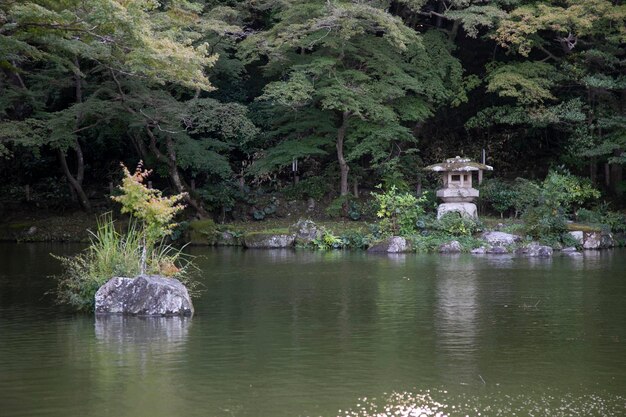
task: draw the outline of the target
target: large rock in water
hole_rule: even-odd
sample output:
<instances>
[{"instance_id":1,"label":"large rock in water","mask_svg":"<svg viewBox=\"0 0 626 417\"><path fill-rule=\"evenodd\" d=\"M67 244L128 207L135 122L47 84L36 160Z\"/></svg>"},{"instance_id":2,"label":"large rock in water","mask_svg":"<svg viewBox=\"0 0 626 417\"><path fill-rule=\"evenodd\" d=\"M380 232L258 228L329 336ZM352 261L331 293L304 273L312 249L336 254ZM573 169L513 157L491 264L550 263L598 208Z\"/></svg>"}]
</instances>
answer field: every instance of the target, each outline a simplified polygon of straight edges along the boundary
<instances>
[{"instance_id":1,"label":"large rock in water","mask_svg":"<svg viewBox=\"0 0 626 417\"><path fill-rule=\"evenodd\" d=\"M374 244L368 250L368 252L375 253L405 253L413 251L411 245L405 238L397 236L392 236Z\"/></svg>"},{"instance_id":2,"label":"large rock in water","mask_svg":"<svg viewBox=\"0 0 626 417\"><path fill-rule=\"evenodd\" d=\"M177 279L160 276L150 276L142 275L135 278L114 277L102 286L95 295L95 314L122 314L142 316L193 316L194 309L187 288Z\"/></svg>"}]
</instances>

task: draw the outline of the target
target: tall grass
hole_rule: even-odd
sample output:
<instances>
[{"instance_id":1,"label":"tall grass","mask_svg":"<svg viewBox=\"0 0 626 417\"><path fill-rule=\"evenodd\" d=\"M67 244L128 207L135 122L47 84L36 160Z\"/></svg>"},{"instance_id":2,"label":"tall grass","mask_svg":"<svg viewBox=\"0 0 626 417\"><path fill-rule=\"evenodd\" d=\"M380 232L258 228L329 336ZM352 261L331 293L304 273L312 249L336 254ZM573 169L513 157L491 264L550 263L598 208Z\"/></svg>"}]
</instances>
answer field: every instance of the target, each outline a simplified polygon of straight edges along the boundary
<instances>
[{"instance_id":1,"label":"tall grass","mask_svg":"<svg viewBox=\"0 0 626 417\"><path fill-rule=\"evenodd\" d=\"M134 222L130 223L125 234L119 233L116 229L111 214L105 214L99 219L96 232L91 232L90 245L84 252L72 257L55 257L62 262L65 272L58 277L57 292L57 298L60 303L70 305L81 311L93 311L95 292L112 277L134 277L140 274L142 261L143 237L140 229ZM193 287L192 283L187 275L188 270L192 265L189 258L178 249L163 242L148 249L146 256L146 273L163 275L177 278L187 285Z\"/></svg>"}]
</instances>

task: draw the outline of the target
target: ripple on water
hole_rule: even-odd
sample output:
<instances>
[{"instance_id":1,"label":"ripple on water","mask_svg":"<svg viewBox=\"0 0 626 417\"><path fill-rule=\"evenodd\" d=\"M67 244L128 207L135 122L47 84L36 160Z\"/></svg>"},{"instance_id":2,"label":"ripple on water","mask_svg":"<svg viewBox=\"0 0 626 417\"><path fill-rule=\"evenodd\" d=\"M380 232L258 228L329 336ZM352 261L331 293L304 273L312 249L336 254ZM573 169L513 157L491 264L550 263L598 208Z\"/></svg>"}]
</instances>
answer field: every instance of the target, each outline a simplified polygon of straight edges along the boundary
<instances>
[{"instance_id":1,"label":"ripple on water","mask_svg":"<svg viewBox=\"0 0 626 417\"><path fill-rule=\"evenodd\" d=\"M539 393L510 394L498 392L485 395L461 394L452 394L445 390L427 390L415 392L398 392L386 393L380 398L360 398L355 405L347 410L338 410L337 417L469 417L477 416L484 417L508 417L512 416L545 417L589 417L593 416L614 417L626 415L626 397L607 393L593 393L585 394L559 393L549 390Z\"/></svg>"}]
</instances>

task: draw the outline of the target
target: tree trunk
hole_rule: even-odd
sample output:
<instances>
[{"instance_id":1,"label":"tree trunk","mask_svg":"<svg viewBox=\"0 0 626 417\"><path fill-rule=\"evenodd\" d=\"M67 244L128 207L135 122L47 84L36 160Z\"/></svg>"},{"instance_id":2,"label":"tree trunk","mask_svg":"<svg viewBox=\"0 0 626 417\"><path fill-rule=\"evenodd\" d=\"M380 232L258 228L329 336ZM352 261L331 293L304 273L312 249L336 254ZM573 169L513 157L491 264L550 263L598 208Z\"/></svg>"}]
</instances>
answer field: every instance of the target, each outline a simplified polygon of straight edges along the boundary
<instances>
[{"instance_id":1,"label":"tree trunk","mask_svg":"<svg viewBox=\"0 0 626 417\"><path fill-rule=\"evenodd\" d=\"M167 165L170 178L178 193L184 193L184 201L196 210L199 217L206 218L210 216L202 206L201 203L194 199L190 193L186 191L187 187L178 170L177 165L177 158L173 141L169 135L166 139L166 150L167 156L160 151L157 146L155 137L149 126L146 126L146 131L149 137L150 141L149 147L153 154L157 159L159 161Z\"/></svg>"},{"instance_id":2,"label":"tree trunk","mask_svg":"<svg viewBox=\"0 0 626 417\"><path fill-rule=\"evenodd\" d=\"M345 159L344 152L344 141L347 128L347 124L349 113L344 111L342 114L342 121L337 133L337 140L336 144L338 163L339 161L340 175L340 195L345 196L349 194L348 185L348 177L349 167Z\"/></svg>"},{"instance_id":3,"label":"tree trunk","mask_svg":"<svg viewBox=\"0 0 626 417\"><path fill-rule=\"evenodd\" d=\"M595 157L592 157L592 158L589 164L590 176L590 180L591 178L592 185L596 186L597 182L597 162Z\"/></svg>"},{"instance_id":4,"label":"tree trunk","mask_svg":"<svg viewBox=\"0 0 626 417\"><path fill-rule=\"evenodd\" d=\"M76 155L76 175L72 174L68 165L66 152L60 149L58 151L58 158L64 173L70 186L71 191L75 194L82 209L87 212L91 212L91 207L87 196L83 189L84 171L85 167L83 150L77 137L75 137L73 149ZM79 73L76 73L74 77L75 85L75 103L83 103L82 80ZM78 112L75 125L76 130L79 129L82 119L82 115ZM79 69L79 61L75 59L75 64Z\"/></svg>"},{"instance_id":5,"label":"tree trunk","mask_svg":"<svg viewBox=\"0 0 626 417\"><path fill-rule=\"evenodd\" d=\"M79 202L83 210L87 212L91 212L91 207L87 196L84 191L82 186L75 177L71 173L68 166L65 152L58 148L58 158L64 173L69 183L73 189L76 193Z\"/></svg>"},{"instance_id":6,"label":"tree trunk","mask_svg":"<svg viewBox=\"0 0 626 417\"><path fill-rule=\"evenodd\" d=\"M618 163L612 163L611 166L611 182L612 190L615 195L619 197L623 194L623 190L621 186L621 183L623 179L623 168L622 164ZM622 149L615 149L613 156L619 157L623 151Z\"/></svg>"},{"instance_id":7,"label":"tree trunk","mask_svg":"<svg viewBox=\"0 0 626 417\"><path fill-rule=\"evenodd\" d=\"M184 199L189 205L195 209L198 215L202 218L207 218L209 215L199 202L190 194L192 193L186 191L186 187L184 181L180 175L177 166L177 158L173 141L169 135L166 139L167 157L170 177L176 188L179 193L184 193Z\"/></svg>"}]
</instances>

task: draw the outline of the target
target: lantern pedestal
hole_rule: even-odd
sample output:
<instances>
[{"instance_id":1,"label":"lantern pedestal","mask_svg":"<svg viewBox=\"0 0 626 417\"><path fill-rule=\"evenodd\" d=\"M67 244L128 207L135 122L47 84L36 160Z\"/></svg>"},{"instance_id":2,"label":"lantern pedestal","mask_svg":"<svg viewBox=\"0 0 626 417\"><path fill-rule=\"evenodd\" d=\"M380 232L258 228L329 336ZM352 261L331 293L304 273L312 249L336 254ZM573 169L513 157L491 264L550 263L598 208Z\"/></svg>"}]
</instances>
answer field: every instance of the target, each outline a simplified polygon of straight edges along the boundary
<instances>
[{"instance_id":1,"label":"lantern pedestal","mask_svg":"<svg viewBox=\"0 0 626 417\"><path fill-rule=\"evenodd\" d=\"M446 214L450 212L458 212L461 216L466 217L473 219L478 219L477 210L475 203L459 202L457 203L443 203L438 206L437 215L437 219L439 219Z\"/></svg>"}]
</instances>

